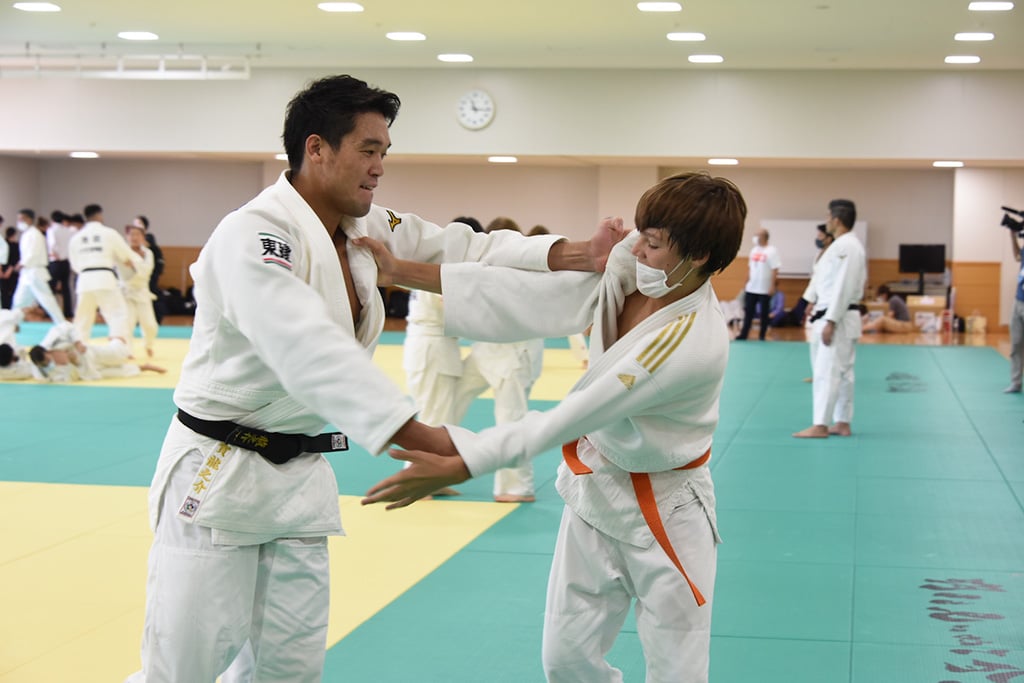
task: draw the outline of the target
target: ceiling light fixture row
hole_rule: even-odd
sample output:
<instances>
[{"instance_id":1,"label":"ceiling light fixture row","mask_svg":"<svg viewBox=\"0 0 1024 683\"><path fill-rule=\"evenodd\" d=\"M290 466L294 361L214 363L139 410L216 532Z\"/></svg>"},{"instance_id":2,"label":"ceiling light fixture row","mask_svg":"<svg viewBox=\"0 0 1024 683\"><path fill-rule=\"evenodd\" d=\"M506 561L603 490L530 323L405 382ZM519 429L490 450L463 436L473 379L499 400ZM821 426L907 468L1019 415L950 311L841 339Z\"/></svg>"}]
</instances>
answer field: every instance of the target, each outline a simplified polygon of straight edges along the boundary
<instances>
[{"instance_id":1,"label":"ceiling light fixture row","mask_svg":"<svg viewBox=\"0 0 1024 683\"><path fill-rule=\"evenodd\" d=\"M1002 1L997 2L987 1L975 1L968 4L968 11L1008 11L1014 8L1014 2ZM995 37L994 33L988 32L959 32L954 35L954 40L958 42L981 42L992 41ZM981 62L981 57L977 55L949 55L943 60L947 64L977 64Z\"/></svg>"},{"instance_id":2,"label":"ceiling light fixture row","mask_svg":"<svg viewBox=\"0 0 1024 683\"><path fill-rule=\"evenodd\" d=\"M639 11L650 13L660 13L679 12L683 9L679 2L637 2L636 6ZM706 40L706 36L703 32L670 32L665 36L670 42L702 42ZM695 64L713 64L725 62L723 56L715 54L694 54L688 56L688 62Z\"/></svg>"},{"instance_id":3,"label":"ceiling light fixture row","mask_svg":"<svg viewBox=\"0 0 1024 683\"><path fill-rule=\"evenodd\" d=\"M334 13L356 13L363 12L364 8L361 4L353 2L321 2L316 6L322 11ZM426 35L419 32L405 31L387 32L386 37L391 40L402 42L417 42L426 40ZM465 53L443 53L437 55L437 60L446 63L470 63L474 61L472 55Z\"/></svg>"}]
</instances>

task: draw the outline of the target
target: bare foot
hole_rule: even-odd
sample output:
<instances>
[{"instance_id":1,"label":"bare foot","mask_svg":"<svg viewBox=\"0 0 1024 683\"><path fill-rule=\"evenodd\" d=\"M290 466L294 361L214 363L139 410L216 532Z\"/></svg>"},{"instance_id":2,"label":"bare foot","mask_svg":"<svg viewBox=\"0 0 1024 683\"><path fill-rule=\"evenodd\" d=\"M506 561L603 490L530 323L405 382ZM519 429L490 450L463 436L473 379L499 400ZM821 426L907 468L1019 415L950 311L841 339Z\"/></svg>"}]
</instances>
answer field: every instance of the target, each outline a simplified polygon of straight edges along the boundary
<instances>
[{"instance_id":1,"label":"bare foot","mask_svg":"<svg viewBox=\"0 0 1024 683\"><path fill-rule=\"evenodd\" d=\"M461 492L451 487L445 487L433 492L432 496L447 497L457 496L461 495Z\"/></svg>"},{"instance_id":2,"label":"bare foot","mask_svg":"<svg viewBox=\"0 0 1024 683\"><path fill-rule=\"evenodd\" d=\"M153 349L149 348L147 348L146 351L148 357L151 358L153 357L154 353L153 354Z\"/></svg>"},{"instance_id":3,"label":"bare foot","mask_svg":"<svg viewBox=\"0 0 1024 683\"><path fill-rule=\"evenodd\" d=\"M147 363L139 366L141 371L150 371L158 373L163 374L167 372L165 368Z\"/></svg>"},{"instance_id":4,"label":"bare foot","mask_svg":"<svg viewBox=\"0 0 1024 683\"><path fill-rule=\"evenodd\" d=\"M801 431L792 434L793 437L798 438L827 438L829 434L828 428L824 425L814 425Z\"/></svg>"},{"instance_id":5,"label":"bare foot","mask_svg":"<svg viewBox=\"0 0 1024 683\"><path fill-rule=\"evenodd\" d=\"M506 503L526 503L535 502L535 496L531 495L498 494L494 496L495 502Z\"/></svg>"},{"instance_id":6,"label":"bare foot","mask_svg":"<svg viewBox=\"0 0 1024 683\"><path fill-rule=\"evenodd\" d=\"M831 435L846 436L851 436L852 433L850 424L845 422L838 422L828 429L828 433Z\"/></svg>"},{"instance_id":7,"label":"bare foot","mask_svg":"<svg viewBox=\"0 0 1024 683\"><path fill-rule=\"evenodd\" d=\"M813 377L807 377L802 380L805 383L812 383L813 381Z\"/></svg>"}]
</instances>

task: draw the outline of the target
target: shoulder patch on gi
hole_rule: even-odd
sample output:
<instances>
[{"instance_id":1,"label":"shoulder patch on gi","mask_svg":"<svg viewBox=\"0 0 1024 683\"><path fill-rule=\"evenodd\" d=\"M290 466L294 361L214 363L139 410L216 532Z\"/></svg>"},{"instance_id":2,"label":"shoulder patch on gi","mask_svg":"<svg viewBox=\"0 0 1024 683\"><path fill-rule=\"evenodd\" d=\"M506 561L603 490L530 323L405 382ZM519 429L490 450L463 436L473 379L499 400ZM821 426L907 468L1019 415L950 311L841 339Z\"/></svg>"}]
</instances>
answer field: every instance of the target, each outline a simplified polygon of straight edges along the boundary
<instances>
[{"instance_id":1,"label":"shoulder patch on gi","mask_svg":"<svg viewBox=\"0 0 1024 683\"><path fill-rule=\"evenodd\" d=\"M265 264L273 264L291 271L292 269L292 250L290 245L285 238L279 236L271 233L261 232L258 234L262 250L262 259Z\"/></svg>"},{"instance_id":2,"label":"shoulder patch on gi","mask_svg":"<svg viewBox=\"0 0 1024 683\"><path fill-rule=\"evenodd\" d=\"M636 379L635 375L625 374L618 374L617 377L627 390L629 390L634 386Z\"/></svg>"},{"instance_id":3,"label":"shoulder patch on gi","mask_svg":"<svg viewBox=\"0 0 1024 683\"><path fill-rule=\"evenodd\" d=\"M403 219L390 210L386 210L388 215L388 219L389 227L393 233L398 225L402 223Z\"/></svg>"},{"instance_id":4,"label":"shoulder patch on gi","mask_svg":"<svg viewBox=\"0 0 1024 683\"><path fill-rule=\"evenodd\" d=\"M636 358L637 362L649 372L653 374L671 355L676 350L691 328L696 317L696 313L692 313L681 316L661 329L655 338Z\"/></svg>"}]
</instances>

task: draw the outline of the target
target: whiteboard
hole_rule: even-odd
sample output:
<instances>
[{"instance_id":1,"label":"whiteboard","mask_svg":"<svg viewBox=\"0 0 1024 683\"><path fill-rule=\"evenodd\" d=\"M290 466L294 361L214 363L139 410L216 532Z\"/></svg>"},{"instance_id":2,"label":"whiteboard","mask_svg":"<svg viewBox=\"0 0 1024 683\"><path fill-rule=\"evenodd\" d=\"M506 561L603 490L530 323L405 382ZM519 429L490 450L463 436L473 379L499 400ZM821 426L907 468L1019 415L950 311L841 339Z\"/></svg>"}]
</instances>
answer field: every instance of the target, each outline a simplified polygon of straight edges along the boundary
<instances>
[{"instance_id":1,"label":"whiteboard","mask_svg":"<svg viewBox=\"0 0 1024 683\"><path fill-rule=\"evenodd\" d=\"M769 244L774 246L777 250L782 264L779 270L779 276L785 278L797 278L810 277L817 252L814 242L818 234L816 227L825 221L806 219L764 219L759 224L769 231ZM858 219L855 223L853 232L867 251L867 222Z\"/></svg>"}]
</instances>

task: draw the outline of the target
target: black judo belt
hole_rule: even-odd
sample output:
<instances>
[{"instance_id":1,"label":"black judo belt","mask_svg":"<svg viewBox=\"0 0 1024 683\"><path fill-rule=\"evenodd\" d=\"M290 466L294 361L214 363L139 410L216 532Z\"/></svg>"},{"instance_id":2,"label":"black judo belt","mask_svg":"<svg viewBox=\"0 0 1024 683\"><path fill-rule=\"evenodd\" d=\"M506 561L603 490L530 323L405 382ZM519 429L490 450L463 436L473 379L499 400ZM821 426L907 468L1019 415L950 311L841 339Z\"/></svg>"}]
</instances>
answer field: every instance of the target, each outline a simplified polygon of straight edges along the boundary
<instances>
[{"instance_id":1,"label":"black judo belt","mask_svg":"<svg viewBox=\"0 0 1024 683\"><path fill-rule=\"evenodd\" d=\"M254 451L273 463L281 465L304 453L322 453L348 450L347 436L342 433L326 433L314 436L268 432L240 425L230 421L211 421L198 418L179 409L177 415L179 421L194 432L227 444Z\"/></svg>"},{"instance_id":2,"label":"black judo belt","mask_svg":"<svg viewBox=\"0 0 1024 683\"><path fill-rule=\"evenodd\" d=\"M822 309L813 313L809 319L809 322L813 323L820 319L824 316L828 309ZM859 305L857 304L850 304L847 310L859 310Z\"/></svg>"}]
</instances>

